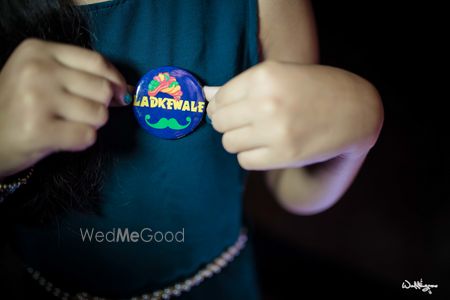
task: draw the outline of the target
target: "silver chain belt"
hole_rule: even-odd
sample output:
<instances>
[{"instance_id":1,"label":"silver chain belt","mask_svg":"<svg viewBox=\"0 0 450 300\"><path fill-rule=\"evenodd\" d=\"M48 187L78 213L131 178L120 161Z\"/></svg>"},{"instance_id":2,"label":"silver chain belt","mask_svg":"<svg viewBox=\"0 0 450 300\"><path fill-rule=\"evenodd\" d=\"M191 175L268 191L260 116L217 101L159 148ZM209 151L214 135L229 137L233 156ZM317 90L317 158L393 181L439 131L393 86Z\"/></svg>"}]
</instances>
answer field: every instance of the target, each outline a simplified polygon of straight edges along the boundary
<instances>
[{"instance_id":1,"label":"silver chain belt","mask_svg":"<svg viewBox=\"0 0 450 300\"><path fill-rule=\"evenodd\" d=\"M247 241L247 234L245 229L242 229L240 234L236 242L210 263L196 273L192 276L182 281L176 283L168 287L152 292L143 294L136 297L129 298L129 300L153 300L170 299L175 296L179 296L184 292L188 292L193 287L198 285L206 279L211 277L215 274L219 273L226 266L236 257L245 246ZM40 274L40 272L28 266L26 270L46 291L58 298L64 300L108 300L107 298L92 296L85 292L81 292L76 294L71 294L60 289Z\"/></svg>"}]
</instances>

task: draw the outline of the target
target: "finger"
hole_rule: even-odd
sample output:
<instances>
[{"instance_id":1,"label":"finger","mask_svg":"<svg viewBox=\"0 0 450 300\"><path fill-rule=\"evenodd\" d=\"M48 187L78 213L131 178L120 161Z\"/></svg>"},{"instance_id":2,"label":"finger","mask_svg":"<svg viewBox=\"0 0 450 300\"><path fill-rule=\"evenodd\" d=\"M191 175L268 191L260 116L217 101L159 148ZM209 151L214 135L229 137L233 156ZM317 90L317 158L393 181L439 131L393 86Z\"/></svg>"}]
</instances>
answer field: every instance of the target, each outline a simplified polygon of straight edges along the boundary
<instances>
[{"instance_id":1,"label":"finger","mask_svg":"<svg viewBox=\"0 0 450 300\"><path fill-rule=\"evenodd\" d=\"M210 102L213 101L214 98L216 94L220 88L220 86L204 86L204 88L203 88L206 100Z\"/></svg>"},{"instance_id":2,"label":"finger","mask_svg":"<svg viewBox=\"0 0 450 300\"><path fill-rule=\"evenodd\" d=\"M212 122L212 124L215 130L222 133L252 124L254 117L254 112L251 106L249 101L241 101L219 108L214 114L210 115Z\"/></svg>"},{"instance_id":3,"label":"finger","mask_svg":"<svg viewBox=\"0 0 450 300\"><path fill-rule=\"evenodd\" d=\"M100 76L104 77L117 84L123 86L124 90L126 89L126 81L117 69L103 56L97 52L83 48L66 44L54 43L51 49L52 53L57 60L68 67L75 69L80 70Z\"/></svg>"},{"instance_id":4,"label":"finger","mask_svg":"<svg viewBox=\"0 0 450 300\"><path fill-rule=\"evenodd\" d=\"M214 98L220 87L216 86L204 86L203 90L205 95L205 98L208 102L208 104L206 108L207 116L209 119L210 122L211 120L211 116L213 111L215 111L215 103Z\"/></svg>"},{"instance_id":5,"label":"finger","mask_svg":"<svg viewBox=\"0 0 450 300\"><path fill-rule=\"evenodd\" d=\"M226 132L222 137L222 142L224 149L228 152L233 154L251 150L259 148L265 147L264 140L255 134L253 127L247 126L238 129Z\"/></svg>"},{"instance_id":6,"label":"finger","mask_svg":"<svg viewBox=\"0 0 450 300\"><path fill-rule=\"evenodd\" d=\"M243 100L247 94L249 87L248 80L249 74L248 70L247 70L229 81L218 90L214 96L214 101L210 104L215 103L211 109L211 113L214 113L215 109L221 106L225 106L235 102Z\"/></svg>"},{"instance_id":7,"label":"finger","mask_svg":"<svg viewBox=\"0 0 450 300\"><path fill-rule=\"evenodd\" d=\"M127 105L131 104L133 100L133 96L135 92L135 87L131 85L127 85L127 91L124 97L123 102ZM121 104L117 105L114 101L113 103L112 101L111 106L124 106Z\"/></svg>"},{"instance_id":8,"label":"finger","mask_svg":"<svg viewBox=\"0 0 450 300\"><path fill-rule=\"evenodd\" d=\"M271 164L272 160L270 149L267 147L261 147L263 148L258 148L238 153L237 158L240 165L243 169L250 170L267 170L272 168Z\"/></svg>"},{"instance_id":9,"label":"finger","mask_svg":"<svg viewBox=\"0 0 450 300\"><path fill-rule=\"evenodd\" d=\"M54 121L49 123L47 127L44 129L46 133L41 141L44 143L44 147L52 152L59 151L79 151L84 150L95 143L96 137L96 130L91 126L81 123L55 119Z\"/></svg>"},{"instance_id":10,"label":"finger","mask_svg":"<svg viewBox=\"0 0 450 300\"><path fill-rule=\"evenodd\" d=\"M61 93L61 95L57 101L55 105L56 111L55 110L56 115L69 121L84 123L92 126L96 128L103 126L106 122L108 118L108 111L107 107L97 102L68 93Z\"/></svg>"},{"instance_id":11,"label":"finger","mask_svg":"<svg viewBox=\"0 0 450 300\"><path fill-rule=\"evenodd\" d=\"M115 84L115 92L113 101L120 105L120 104L125 105L123 101L126 91L126 81L119 71L106 59L100 54L94 51L75 46L58 43L52 43L51 51L55 59L62 64L68 67L86 72L106 78Z\"/></svg>"},{"instance_id":12,"label":"finger","mask_svg":"<svg viewBox=\"0 0 450 300\"><path fill-rule=\"evenodd\" d=\"M124 90L122 86L120 86L113 84L113 94L114 96L111 101L110 106L116 107L125 106L129 105L132 101L132 96L128 91L128 85L127 87L126 85Z\"/></svg>"},{"instance_id":13,"label":"finger","mask_svg":"<svg viewBox=\"0 0 450 300\"><path fill-rule=\"evenodd\" d=\"M108 79L93 74L78 70L68 68L64 68L60 74L63 87L70 93L78 96L84 98L90 99L106 106L110 104L115 92L114 90L114 86Z\"/></svg>"}]
</instances>

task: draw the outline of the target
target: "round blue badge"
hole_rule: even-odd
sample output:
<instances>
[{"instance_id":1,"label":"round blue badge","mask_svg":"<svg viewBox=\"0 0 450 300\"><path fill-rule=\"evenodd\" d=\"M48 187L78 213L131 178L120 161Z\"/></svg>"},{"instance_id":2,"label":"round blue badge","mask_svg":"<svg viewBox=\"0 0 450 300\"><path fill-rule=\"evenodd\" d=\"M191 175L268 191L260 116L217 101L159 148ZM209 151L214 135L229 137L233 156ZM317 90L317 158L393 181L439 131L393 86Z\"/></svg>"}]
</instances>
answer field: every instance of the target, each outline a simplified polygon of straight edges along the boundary
<instances>
[{"instance_id":1,"label":"round blue badge","mask_svg":"<svg viewBox=\"0 0 450 300\"><path fill-rule=\"evenodd\" d=\"M133 104L134 113L140 125L149 133L155 136L166 139L178 139L192 132L198 125L201 121L206 110L206 104L203 89L193 75L184 70L174 67L167 66L152 70L143 76L137 85L135 97Z\"/></svg>"}]
</instances>

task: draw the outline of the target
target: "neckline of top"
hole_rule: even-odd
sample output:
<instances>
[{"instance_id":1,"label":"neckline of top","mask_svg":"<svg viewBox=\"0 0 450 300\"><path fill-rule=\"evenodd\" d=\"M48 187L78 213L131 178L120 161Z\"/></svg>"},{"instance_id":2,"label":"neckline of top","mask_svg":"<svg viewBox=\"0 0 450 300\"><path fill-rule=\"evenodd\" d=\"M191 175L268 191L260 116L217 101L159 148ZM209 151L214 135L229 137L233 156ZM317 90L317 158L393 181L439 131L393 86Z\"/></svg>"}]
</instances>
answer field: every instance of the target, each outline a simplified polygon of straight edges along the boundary
<instances>
[{"instance_id":1,"label":"neckline of top","mask_svg":"<svg viewBox=\"0 0 450 300\"><path fill-rule=\"evenodd\" d=\"M89 12L95 12L112 8L120 5L124 3L130 1L128 0L110 0L108 1L107 1L96 3L77 5L78 8L84 11Z\"/></svg>"}]
</instances>

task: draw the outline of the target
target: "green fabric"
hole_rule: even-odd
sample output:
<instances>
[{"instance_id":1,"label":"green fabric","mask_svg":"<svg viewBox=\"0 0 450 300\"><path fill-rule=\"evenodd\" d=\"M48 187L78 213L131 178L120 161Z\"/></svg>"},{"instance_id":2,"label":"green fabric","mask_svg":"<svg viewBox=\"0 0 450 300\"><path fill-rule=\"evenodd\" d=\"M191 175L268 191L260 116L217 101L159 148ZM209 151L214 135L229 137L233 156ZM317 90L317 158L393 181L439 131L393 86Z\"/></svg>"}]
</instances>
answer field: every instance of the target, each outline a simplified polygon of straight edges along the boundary
<instances>
[{"instance_id":1,"label":"green fabric","mask_svg":"<svg viewBox=\"0 0 450 300\"><path fill-rule=\"evenodd\" d=\"M204 120L193 133L179 140L165 140L153 137L138 126L131 107L111 109L110 122L100 133L114 157L110 165L106 167L107 175L102 193L103 202L101 215L91 215L72 212L58 219L57 223L45 228L30 228L18 226L16 232L16 247L25 262L62 287L78 291L83 290L106 296L127 297L161 287L191 275L235 242L242 224L242 195L246 173L239 167L235 155L228 154L221 145L221 136ZM167 65L178 66L191 72L205 85L221 85L247 68L257 63L257 0L164 0L116 0L82 7L90 20L94 48L111 60L125 76L129 84L135 85L141 76L151 69ZM258 299L250 248L246 250L220 274L197 287L186 295L186 299ZM94 228L105 232L114 228L127 228L138 231L146 227L155 230L176 232L184 228L184 243L153 242L121 243L83 243L80 236L80 228Z\"/></svg>"}]
</instances>

